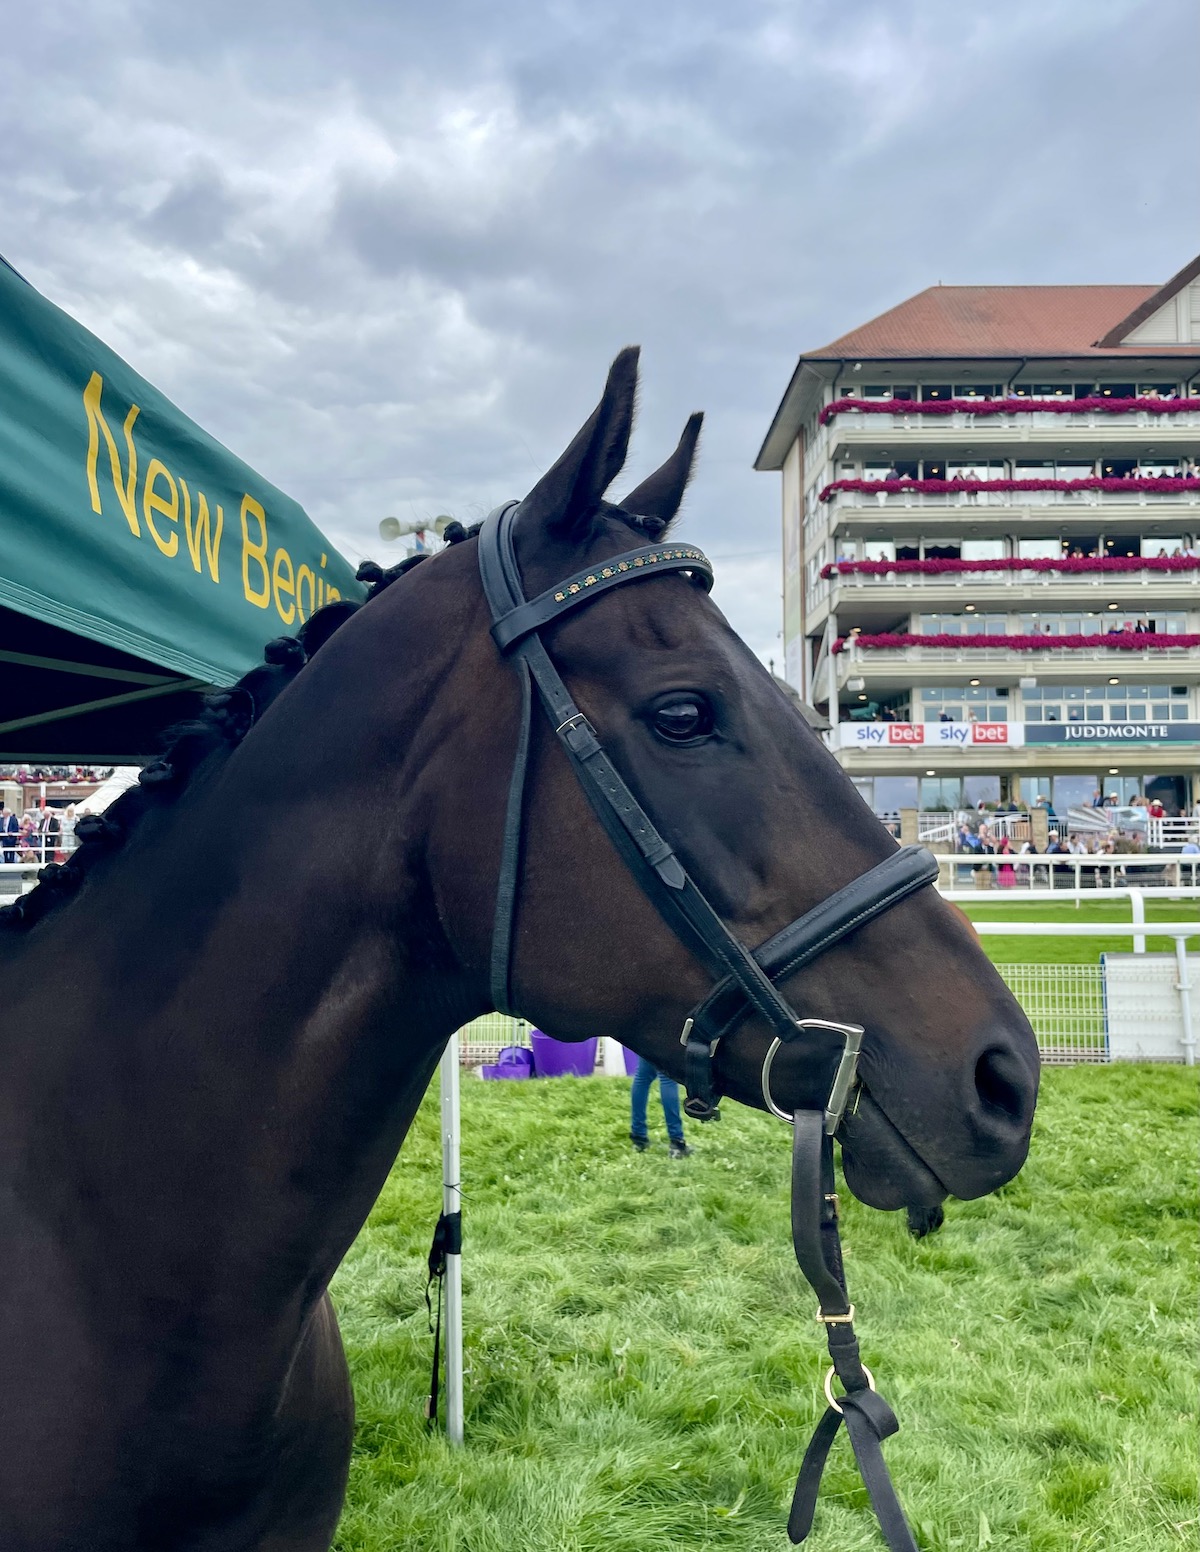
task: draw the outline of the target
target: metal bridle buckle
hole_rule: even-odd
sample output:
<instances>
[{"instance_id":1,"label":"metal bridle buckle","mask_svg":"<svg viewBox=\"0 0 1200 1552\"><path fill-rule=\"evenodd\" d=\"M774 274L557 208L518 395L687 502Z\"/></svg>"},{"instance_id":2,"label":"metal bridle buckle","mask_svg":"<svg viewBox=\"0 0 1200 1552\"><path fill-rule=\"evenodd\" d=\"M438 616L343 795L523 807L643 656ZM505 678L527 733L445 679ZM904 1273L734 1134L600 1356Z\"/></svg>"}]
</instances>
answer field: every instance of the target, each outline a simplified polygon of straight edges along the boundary
<instances>
[{"instance_id":1,"label":"metal bridle buckle","mask_svg":"<svg viewBox=\"0 0 1200 1552\"><path fill-rule=\"evenodd\" d=\"M832 1384L835 1374L835 1369L832 1364L826 1373L824 1381L824 1392L829 1406L840 1415L843 1409L839 1404L833 1393ZM876 1388L874 1377L864 1363L862 1370L867 1379L868 1389L874 1392Z\"/></svg>"},{"instance_id":2,"label":"metal bridle buckle","mask_svg":"<svg viewBox=\"0 0 1200 1552\"><path fill-rule=\"evenodd\" d=\"M858 1061L864 1030L862 1026L838 1023L821 1019L798 1019L796 1023L797 1030L816 1029L830 1030L843 1036L845 1044L824 1113L825 1134L832 1136L840 1125L850 1093L855 1083ZM761 1089L765 1105L770 1112L787 1123L792 1123L793 1117L775 1104L770 1091L770 1074L775 1055L784 1041L777 1035L773 1040L764 1059L761 1077Z\"/></svg>"},{"instance_id":3,"label":"metal bridle buckle","mask_svg":"<svg viewBox=\"0 0 1200 1552\"><path fill-rule=\"evenodd\" d=\"M686 1047L695 1021L689 1016L685 1021L680 1036L680 1045ZM709 1057L713 1057L721 1042L718 1037L710 1042L708 1047Z\"/></svg>"}]
</instances>

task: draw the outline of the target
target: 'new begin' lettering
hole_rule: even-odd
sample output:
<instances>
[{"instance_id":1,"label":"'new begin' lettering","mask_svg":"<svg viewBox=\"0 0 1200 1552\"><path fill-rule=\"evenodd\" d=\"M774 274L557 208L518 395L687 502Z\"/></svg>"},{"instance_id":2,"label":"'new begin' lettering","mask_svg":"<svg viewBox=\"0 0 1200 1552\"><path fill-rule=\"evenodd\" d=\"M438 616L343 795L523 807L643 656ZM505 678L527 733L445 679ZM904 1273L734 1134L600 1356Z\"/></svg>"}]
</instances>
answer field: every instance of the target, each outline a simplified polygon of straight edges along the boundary
<instances>
[{"instance_id":1,"label":"'new begin' lettering","mask_svg":"<svg viewBox=\"0 0 1200 1552\"><path fill-rule=\"evenodd\" d=\"M95 371L82 393L88 428L86 475L93 512L103 515L99 475L101 438L106 448L112 489L133 538L141 541L146 533L162 557L172 561L181 553L180 532L182 523L183 549L195 571L220 586L225 517L221 504L210 505L204 492L197 490L194 498L187 482L156 457L149 459L139 484L139 455L133 432L140 408L131 404L123 423L124 458L100 405L104 379ZM259 609L274 608L285 626L304 622L316 609L342 596L320 573L329 558L323 553L316 568L302 562L298 567L282 544L272 548L264 505L247 493L242 495L240 511L241 587L245 600Z\"/></svg>"}]
</instances>

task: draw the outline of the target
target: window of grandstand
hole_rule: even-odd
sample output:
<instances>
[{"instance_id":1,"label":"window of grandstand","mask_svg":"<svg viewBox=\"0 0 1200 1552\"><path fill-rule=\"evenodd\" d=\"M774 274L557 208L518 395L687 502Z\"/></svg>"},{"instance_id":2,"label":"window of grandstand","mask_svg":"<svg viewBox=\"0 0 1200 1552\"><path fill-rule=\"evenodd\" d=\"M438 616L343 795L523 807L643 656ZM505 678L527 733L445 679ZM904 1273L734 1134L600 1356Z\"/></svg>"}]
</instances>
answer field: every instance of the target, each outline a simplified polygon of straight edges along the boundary
<instances>
[{"instance_id":1,"label":"window of grandstand","mask_svg":"<svg viewBox=\"0 0 1200 1552\"><path fill-rule=\"evenodd\" d=\"M1166 634L1182 634L1186 632L1186 613L1182 611L1156 611L1151 615L1139 616L1132 612L1108 611L1031 612L1019 615L1019 635L1097 635L1127 632Z\"/></svg>"},{"instance_id":2,"label":"window of grandstand","mask_svg":"<svg viewBox=\"0 0 1200 1552\"><path fill-rule=\"evenodd\" d=\"M919 618L918 633L926 635L940 634L959 635L1004 635L1006 631L1006 615L998 614L969 612L971 613L922 614Z\"/></svg>"},{"instance_id":3,"label":"window of grandstand","mask_svg":"<svg viewBox=\"0 0 1200 1552\"><path fill-rule=\"evenodd\" d=\"M1018 557L1022 559L1053 559L1062 557L1064 542L1059 536L1051 538L1022 538L1018 540Z\"/></svg>"},{"instance_id":4,"label":"window of grandstand","mask_svg":"<svg viewBox=\"0 0 1200 1552\"><path fill-rule=\"evenodd\" d=\"M1008 689L1003 686L961 686L923 687L920 692L923 721L985 722L1005 722L1008 718Z\"/></svg>"},{"instance_id":5,"label":"window of grandstand","mask_svg":"<svg viewBox=\"0 0 1200 1552\"><path fill-rule=\"evenodd\" d=\"M1032 723L1051 722L1161 722L1171 720L1186 721L1189 713L1186 686L1182 695L1176 695L1169 687L1119 683L1115 685L1036 686L1022 691L1022 720Z\"/></svg>"},{"instance_id":6,"label":"window of grandstand","mask_svg":"<svg viewBox=\"0 0 1200 1552\"><path fill-rule=\"evenodd\" d=\"M951 480L959 479L983 482L1006 479L1007 475L1007 466L1005 460L971 460L963 462L947 462L946 467L946 477Z\"/></svg>"}]
</instances>

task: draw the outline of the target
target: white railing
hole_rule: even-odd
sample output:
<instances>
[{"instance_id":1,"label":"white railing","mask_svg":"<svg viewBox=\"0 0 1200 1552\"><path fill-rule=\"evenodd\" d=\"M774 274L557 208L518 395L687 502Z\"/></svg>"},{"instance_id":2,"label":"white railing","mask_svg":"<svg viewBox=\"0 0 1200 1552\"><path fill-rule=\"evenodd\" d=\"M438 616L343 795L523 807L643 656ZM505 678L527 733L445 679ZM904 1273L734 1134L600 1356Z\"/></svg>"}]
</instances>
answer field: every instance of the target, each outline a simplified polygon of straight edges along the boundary
<instances>
[{"instance_id":1,"label":"white railing","mask_svg":"<svg viewBox=\"0 0 1200 1552\"><path fill-rule=\"evenodd\" d=\"M1155 872L1165 876L1167 890L1200 886L1200 855L1121 853L1088 855L1032 853L1024 855L964 852L938 855L948 891L963 880L962 873L971 874L978 890L993 890L1021 898L1043 886L1053 890L1061 883L1065 897L1084 888L1107 890L1118 888L1118 877L1125 883Z\"/></svg>"},{"instance_id":2,"label":"white railing","mask_svg":"<svg viewBox=\"0 0 1200 1552\"><path fill-rule=\"evenodd\" d=\"M944 430L970 431L975 438L985 439L990 432L999 441L1013 440L1013 431L1093 429L1115 434L1136 432L1152 427L1156 433L1200 428L1200 412L1193 409L1179 409L1160 414L1137 410L1114 413L1095 410L1057 412L1032 410L1001 414L975 414L963 411L945 415L933 415L926 413L841 411L821 428L825 431L836 426L835 439L852 431L875 439L875 433L885 431L911 431L921 433L924 441Z\"/></svg>"},{"instance_id":3,"label":"white railing","mask_svg":"<svg viewBox=\"0 0 1200 1552\"><path fill-rule=\"evenodd\" d=\"M1017 650L1006 647L976 647L971 645L972 637L964 634L961 647L907 646L875 649L858 647L851 636L838 655L842 677L850 676L849 664L853 664L856 676L867 663L875 674L897 664L944 664L949 661L962 662L966 652L970 663L997 662L1043 665L1060 670L1067 666L1067 653L1072 667L1092 671L1101 669L1110 674L1115 668L1128 677L1128 664L1179 666L1180 659L1190 657L1196 649L1185 646L1158 647L1140 649L1040 647Z\"/></svg>"},{"instance_id":4,"label":"white railing","mask_svg":"<svg viewBox=\"0 0 1200 1552\"><path fill-rule=\"evenodd\" d=\"M1147 840L1150 847L1157 849L1193 842L1200 843L1200 817L1179 817L1147 818Z\"/></svg>"},{"instance_id":5,"label":"white railing","mask_svg":"<svg viewBox=\"0 0 1200 1552\"><path fill-rule=\"evenodd\" d=\"M1109 510L1122 507L1133 509L1168 506L1193 508L1200 507L1200 491L1187 487L1172 492L1081 490L994 490L930 492L918 491L894 481L880 481L869 490L839 490L822 504L837 511L883 508L888 511L925 509L944 512L954 509L991 507L1001 509L1060 507L1091 507Z\"/></svg>"},{"instance_id":6,"label":"white railing","mask_svg":"<svg viewBox=\"0 0 1200 1552\"><path fill-rule=\"evenodd\" d=\"M1171 572L1153 570L1088 572L1038 571L1016 569L929 573L911 572L891 572L881 574L840 571L833 578L820 578L810 591L814 595L828 596L829 591L874 593L880 591L948 589L971 592L1029 587L1044 591L1078 591L1123 589L1132 585L1153 590L1157 595L1200 588L1200 569Z\"/></svg>"}]
</instances>

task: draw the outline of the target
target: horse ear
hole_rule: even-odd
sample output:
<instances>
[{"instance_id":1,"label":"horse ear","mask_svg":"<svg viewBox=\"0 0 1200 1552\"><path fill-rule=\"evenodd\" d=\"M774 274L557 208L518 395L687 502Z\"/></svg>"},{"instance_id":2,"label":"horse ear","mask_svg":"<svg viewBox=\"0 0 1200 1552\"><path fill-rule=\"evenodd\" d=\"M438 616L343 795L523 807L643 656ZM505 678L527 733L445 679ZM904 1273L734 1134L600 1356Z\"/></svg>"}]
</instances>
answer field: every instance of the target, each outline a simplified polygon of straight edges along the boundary
<instances>
[{"instance_id":1,"label":"horse ear","mask_svg":"<svg viewBox=\"0 0 1200 1552\"><path fill-rule=\"evenodd\" d=\"M558 460L537 483L522 504L531 521L537 521L557 537L573 543L582 542L606 490L625 462L632 427L637 385L639 346L623 348L612 364L599 405Z\"/></svg>"},{"instance_id":2,"label":"horse ear","mask_svg":"<svg viewBox=\"0 0 1200 1552\"><path fill-rule=\"evenodd\" d=\"M698 439L704 416L698 411L689 417L677 447L659 469L651 475L621 502L622 508L632 514L659 520L665 529L677 514L691 473Z\"/></svg>"}]
</instances>

